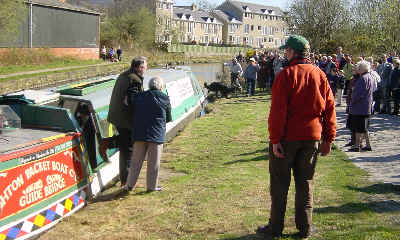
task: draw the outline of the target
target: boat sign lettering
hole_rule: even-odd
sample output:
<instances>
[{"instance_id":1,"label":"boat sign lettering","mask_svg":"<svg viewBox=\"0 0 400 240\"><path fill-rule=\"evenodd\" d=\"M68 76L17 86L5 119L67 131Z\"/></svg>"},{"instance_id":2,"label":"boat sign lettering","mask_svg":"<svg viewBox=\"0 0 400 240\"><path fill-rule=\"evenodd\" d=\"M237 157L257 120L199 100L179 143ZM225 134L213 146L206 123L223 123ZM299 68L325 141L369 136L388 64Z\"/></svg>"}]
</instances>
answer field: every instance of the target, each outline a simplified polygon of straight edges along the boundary
<instances>
[{"instance_id":1,"label":"boat sign lettering","mask_svg":"<svg viewBox=\"0 0 400 240\"><path fill-rule=\"evenodd\" d=\"M72 145L72 141L68 141L59 145L57 145L51 148L46 149L30 154L23 156L19 158L20 163L23 164L39 159L44 158L48 156L52 155L63 150L71 147Z\"/></svg>"},{"instance_id":2,"label":"boat sign lettering","mask_svg":"<svg viewBox=\"0 0 400 240\"><path fill-rule=\"evenodd\" d=\"M190 78L186 77L187 78L183 78L176 81L167 82L166 85L169 97L170 97L171 107L174 108L178 107L182 102L188 98L189 98L194 95L194 93Z\"/></svg>"},{"instance_id":3,"label":"boat sign lettering","mask_svg":"<svg viewBox=\"0 0 400 240\"><path fill-rule=\"evenodd\" d=\"M77 145L72 145L70 141L57 146L52 147L52 150L48 149L36 154L37 160L13 168L2 170L0 174L6 174L7 178L2 179L2 183L0 187L0 206L2 210L0 217L2 219L19 212L41 202L43 200L53 196L85 180L84 179L83 169L79 160L80 153ZM68 146L70 148L64 148Z\"/></svg>"}]
</instances>

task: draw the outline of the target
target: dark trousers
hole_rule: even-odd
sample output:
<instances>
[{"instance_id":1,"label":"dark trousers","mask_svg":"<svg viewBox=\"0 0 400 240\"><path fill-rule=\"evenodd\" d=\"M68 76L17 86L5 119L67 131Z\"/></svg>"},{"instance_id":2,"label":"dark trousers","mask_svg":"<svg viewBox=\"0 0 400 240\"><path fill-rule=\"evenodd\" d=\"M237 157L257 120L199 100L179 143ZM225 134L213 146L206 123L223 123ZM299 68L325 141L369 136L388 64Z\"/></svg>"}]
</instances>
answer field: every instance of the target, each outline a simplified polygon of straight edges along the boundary
<instances>
[{"instance_id":1,"label":"dark trousers","mask_svg":"<svg viewBox=\"0 0 400 240\"><path fill-rule=\"evenodd\" d=\"M241 92L242 88L239 82L239 73L231 73L231 87L235 88L235 93L238 88Z\"/></svg>"},{"instance_id":2,"label":"dark trousers","mask_svg":"<svg viewBox=\"0 0 400 240\"><path fill-rule=\"evenodd\" d=\"M255 91L255 87L256 81L255 79L247 79L247 94L254 95Z\"/></svg>"},{"instance_id":3,"label":"dark trousers","mask_svg":"<svg viewBox=\"0 0 400 240\"><path fill-rule=\"evenodd\" d=\"M125 184L127 181L129 165L131 161L132 155L132 144L133 146L132 131L129 129L124 128L120 128L116 127L119 133L118 141L119 151L119 168L120 178L121 184Z\"/></svg>"},{"instance_id":4,"label":"dark trousers","mask_svg":"<svg viewBox=\"0 0 400 240\"><path fill-rule=\"evenodd\" d=\"M311 232L312 220L314 182L313 178L317 161L319 141L291 141L282 143L285 155L285 158L277 158L273 153L273 148L271 143L269 149L270 161L269 159L270 182L271 210L269 223L273 232L277 234L282 233L284 226L284 220L287 202L287 195L291 180L291 171L293 170L296 191L295 196L295 220L297 229L302 233L307 234Z\"/></svg>"}]
</instances>

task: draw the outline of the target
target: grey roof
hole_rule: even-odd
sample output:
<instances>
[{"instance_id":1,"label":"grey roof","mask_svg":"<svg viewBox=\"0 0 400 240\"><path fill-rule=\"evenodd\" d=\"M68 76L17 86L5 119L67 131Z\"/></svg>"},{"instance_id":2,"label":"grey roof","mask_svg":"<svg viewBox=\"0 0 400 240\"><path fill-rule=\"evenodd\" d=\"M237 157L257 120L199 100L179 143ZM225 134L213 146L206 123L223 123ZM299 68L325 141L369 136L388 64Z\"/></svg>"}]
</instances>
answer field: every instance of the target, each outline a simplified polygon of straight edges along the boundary
<instances>
[{"instance_id":1,"label":"grey roof","mask_svg":"<svg viewBox=\"0 0 400 240\"><path fill-rule=\"evenodd\" d=\"M282 16L283 15L283 11L278 7L250 3L237 1L230 1L231 3L243 12L245 12L245 7L249 7L247 8L253 13L261 14L274 15ZM273 13L269 12L270 9L271 11L272 9Z\"/></svg>"},{"instance_id":2,"label":"grey roof","mask_svg":"<svg viewBox=\"0 0 400 240\"><path fill-rule=\"evenodd\" d=\"M228 13L221 10L214 10L213 12L218 18L226 23L230 23L241 24L243 23L238 19L237 19L233 16Z\"/></svg>"},{"instance_id":3,"label":"grey roof","mask_svg":"<svg viewBox=\"0 0 400 240\"><path fill-rule=\"evenodd\" d=\"M205 11L201 10L193 11L191 9L179 7L174 6L173 11L173 17L174 19L185 20L189 20L189 19L191 16L194 22L207 23L207 19L214 20L212 23L218 24L222 24L222 22L217 19L209 13ZM184 19L181 18L184 17Z\"/></svg>"},{"instance_id":4,"label":"grey roof","mask_svg":"<svg viewBox=\"0 0 400 240\"><path fill-rule=\"evenodd\" d=\"M68 3L64 3L59 0L26 0L27 4L28 3L32 2L34 4L43 6L47 6L51 7L58 8L75 11L93 14L98 15L100 15L101 14L97 12L80 6L73 5Z\"/></svg>"}]
</instances>

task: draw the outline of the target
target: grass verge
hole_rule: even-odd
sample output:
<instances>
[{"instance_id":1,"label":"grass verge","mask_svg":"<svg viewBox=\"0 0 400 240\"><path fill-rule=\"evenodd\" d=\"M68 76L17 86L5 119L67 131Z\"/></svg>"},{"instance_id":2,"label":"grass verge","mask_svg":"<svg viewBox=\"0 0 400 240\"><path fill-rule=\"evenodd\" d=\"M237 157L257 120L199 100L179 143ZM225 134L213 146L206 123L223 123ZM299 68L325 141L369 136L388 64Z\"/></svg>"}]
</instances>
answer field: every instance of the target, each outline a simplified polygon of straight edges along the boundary
<instances>
[{"instance_id":1,"label":"grass verge","mask_svg":"<svg viewBox=\"0 0 400 240\"><path fill-rule=\"evenodd\" d=\"M50 69L61 68L74 66L87 65L91 65L100 64L104 62L105 61L99 60L87 60L67 59L57 59L47 64L31 65L15 66L17 65L5 66L0 66L0 75L3 75L15 73L33 71L37 70Z\"/></svg>"},{"instance_id":2,"label":"grass verge","mask_svg":"<svg viewBox=\"0 0 400 240\"><path fill-rule=\"evenodd\" d=\"M269 213L268 135L266 122L270 99L268 95L261 94L256 97L223 99L211 105L212 112L200 119L195 120L171 142L165 145L161 173L164 174L161 181L164 191L157 193L145 193L142 187L125 196L113 195L117 190L117 186L108 191L114 197L91 203L79 212L69 217L45 234L39 239L221 239L230 240L263 239L254 234L254 229L267 221ZM336 150L330 155L319 159L316 177L316 190L314 196L314 223L319 231L312 239L374 240L378 239L393 240L400 238L400 209L398 205L392 205L390 199L400 199L399 193L385 185L367 182L366 173L353 165L342 152ZM294 220L294 189L292 185L288 197L288 204L284 239L293 239L292 235L296 232Z\"/></svg>"}]
</instances>

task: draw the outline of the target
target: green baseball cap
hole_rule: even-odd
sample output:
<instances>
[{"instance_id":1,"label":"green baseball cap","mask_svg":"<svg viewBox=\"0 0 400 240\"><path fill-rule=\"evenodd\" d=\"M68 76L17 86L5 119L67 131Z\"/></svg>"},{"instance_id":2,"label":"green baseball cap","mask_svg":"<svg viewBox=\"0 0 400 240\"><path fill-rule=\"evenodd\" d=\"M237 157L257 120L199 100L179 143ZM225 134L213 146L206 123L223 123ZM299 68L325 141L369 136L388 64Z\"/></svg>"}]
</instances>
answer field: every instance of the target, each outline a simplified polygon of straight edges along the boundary
<instances>
[{"instance_id":1,"label":"green baseball cap","mask_svg":"<svg viewBox=\"0 0 400 240\"><path fill-rule=\"evenodd\" d=\"M285 49L289 47L296 51L297 52L302 52L306 49L310 49L310 45L308 41L303 36L297 35L291 35L286 41L286 43L279 48L281 49Z\"/></svg>"}]
</instances>

